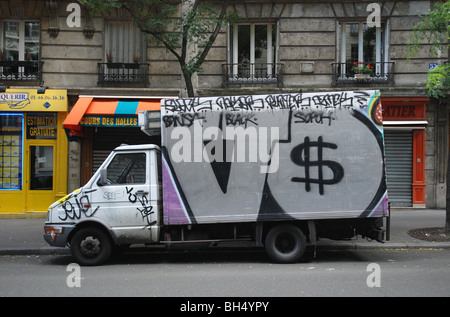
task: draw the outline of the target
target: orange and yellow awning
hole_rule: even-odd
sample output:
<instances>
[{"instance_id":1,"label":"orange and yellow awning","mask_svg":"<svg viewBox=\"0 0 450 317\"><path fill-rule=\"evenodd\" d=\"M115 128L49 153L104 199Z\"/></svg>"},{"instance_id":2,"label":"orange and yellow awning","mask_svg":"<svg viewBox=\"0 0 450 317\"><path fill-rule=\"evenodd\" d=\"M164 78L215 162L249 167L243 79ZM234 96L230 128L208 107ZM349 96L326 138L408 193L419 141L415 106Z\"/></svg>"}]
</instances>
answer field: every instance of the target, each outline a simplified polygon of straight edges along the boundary
<instances>
[{"instance_id":1,"label":"orange and yellow awning","mask_svg":"<svg viewBox=\"0 0 450 317\"><path fill-rule=\"evenodd\" d=\"M137 116L139 111L149 110L152 111L160 111L160 102L163 97L147 98L114 98L85 96L81 96L72 109L63 123L63 127L68 130L81 131L82 126L108 126L112 127L119 126L132 126L137 127Z\"/></svg>"}]
</instances>

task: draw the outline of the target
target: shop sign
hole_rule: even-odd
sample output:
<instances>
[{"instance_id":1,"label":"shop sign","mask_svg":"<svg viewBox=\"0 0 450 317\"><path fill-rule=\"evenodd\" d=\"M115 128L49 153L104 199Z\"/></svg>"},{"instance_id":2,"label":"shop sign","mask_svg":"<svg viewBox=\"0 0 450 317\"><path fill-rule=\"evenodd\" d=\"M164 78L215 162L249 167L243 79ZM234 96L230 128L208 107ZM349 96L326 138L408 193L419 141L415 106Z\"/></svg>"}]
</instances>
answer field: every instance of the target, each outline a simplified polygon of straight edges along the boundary
<instances>
[{"instance_id":1,"label":"shop sign","mask_svg":"<svg viewBox=\"0 0 450 317\"><path fill-rule=\"evenodd\" d=\"M68 111L67 90L46 89L44 93L37 94L37 89L7 89L6 92L0 93L0 111L38 111L42 112L49 111L53 112Z\"/></svg>"},{"instance_id":2,"label":"shop sign","mask_svg":"<svg viewBox=\"0 0 450 317\"><path fill-rule=\"evenodd\" d=\"M57 114L55 113L49 114L51 113L28 113L26 118L26 131L27 139L57 139Z\"/></svg>"},{"instance_id":3,"label":"shop sign","mask_svg":"<svg viewBox=\"0 0 450 317\"><path fill-rule=\"evenodd\" d=\"M425 120L425 102L408 102L403 104L399 102L395 103L386 102L382 101L383 109L383 121L390 120Z\"/></svg>"},{"instance_id":4,"label":"shop sign","mask_svg":"<svg viewBox=\"0 0 450 317\"><path fill-rule=\"evenodd\" d=\"M137 116L105 116L85 115L80 121L79 125L86 126L114 127L139 127L138 120Z\"/></svg>"}]
</instances>

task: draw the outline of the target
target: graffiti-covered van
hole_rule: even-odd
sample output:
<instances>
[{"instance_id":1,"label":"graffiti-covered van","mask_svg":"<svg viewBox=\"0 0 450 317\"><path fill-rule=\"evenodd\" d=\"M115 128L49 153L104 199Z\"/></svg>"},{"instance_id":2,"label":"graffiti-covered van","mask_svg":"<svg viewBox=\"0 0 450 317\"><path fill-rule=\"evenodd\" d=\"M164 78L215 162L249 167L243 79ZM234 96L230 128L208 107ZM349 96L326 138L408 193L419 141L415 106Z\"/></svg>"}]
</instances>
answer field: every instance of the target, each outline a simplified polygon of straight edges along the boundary
<instances>
[{"instance_id":1,"label":"graffiti-covered van","mask_svg":"<svg viewBox=\"0 0 450 317\"><path fill-rule=\"evenodd\" d=\"M227 241L254 241L256 245L264 246L271 259L278 262L287 263L298 261L303 255L307 242L314 244L317 238L346 239L359 235L383 242L385 238L387 218L389 214L385 171L382 108L379 91L373 90L232 96L163 99L161 103L160 122L161 147L149 144L117 147L109 156L87 184L49 207L44 237L50 245L59 246L69 245L76 262L87 265L96 265L106 262L114 245L127 246L140 243L189 246L198 242L202 245ZM148 113L141 113L139 117L141 128L146 132ZM148 133L155 134L154 126Z\"/></svg>"}]
</instances>

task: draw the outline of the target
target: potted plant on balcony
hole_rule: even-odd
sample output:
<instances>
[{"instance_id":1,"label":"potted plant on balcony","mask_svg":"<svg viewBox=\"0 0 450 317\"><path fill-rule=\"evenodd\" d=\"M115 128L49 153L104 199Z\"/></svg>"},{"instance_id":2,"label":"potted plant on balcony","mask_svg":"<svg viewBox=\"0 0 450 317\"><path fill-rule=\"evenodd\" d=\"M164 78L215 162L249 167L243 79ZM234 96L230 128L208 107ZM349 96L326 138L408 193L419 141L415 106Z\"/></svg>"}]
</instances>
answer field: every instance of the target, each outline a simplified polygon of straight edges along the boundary
<instances>
[{"instance_id":1,"label":"potted plant on balcony","mask_svg":"<svg viewBox=\"0 0 450 317\"><path fill-rule=\"evenodd\" d=\"M371 74L373 70L373 66L372 66L369 64L365 64L364 62L360 61L353 63L352 71L354 72L354 76L356 80L363 80L370 79L370 74Z\"/></svg>"},{"instance_id":2,"label":"potted plant on balcony","mask_svg":"<svg viewBox=\"0 0 450 317\"><path fill-rule=\"evenodd\" d=\"M107 61L107 65L108 69L116 69L123 68L123 63L118 62L114 62L114 58L112 54L113 53L108 52L106 55Z\"/></svg>"}]
</instances>

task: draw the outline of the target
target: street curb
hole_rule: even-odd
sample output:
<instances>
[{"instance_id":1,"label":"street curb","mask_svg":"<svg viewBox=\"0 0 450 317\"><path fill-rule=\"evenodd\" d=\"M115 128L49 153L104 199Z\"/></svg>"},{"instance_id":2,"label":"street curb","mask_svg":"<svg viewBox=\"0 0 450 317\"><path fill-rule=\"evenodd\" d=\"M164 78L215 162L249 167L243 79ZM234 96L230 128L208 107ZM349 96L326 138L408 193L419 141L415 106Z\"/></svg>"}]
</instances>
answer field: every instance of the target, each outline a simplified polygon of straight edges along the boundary
<instances>
[{"instance_id":1,"label":"street curb","mask_svg":"<svg viewBox=\"0 0 450 317\"><path fill-rule=\"evenodd\" d=\"M43 248L41 249L6 249L0 250L0 256L7 256L26 255L70 255L70 251L68 248L54 249L47 248Z\"/></svg>"},{"instance_id":2,"label":"street curb","mask_svg":"<svg viewBox=\"0 0 450 317\"><path fill-rule=\"evenodd\" d=\"M19 219L46 219L47 215L47 214L46 210L45 212L35 212L15 213L0 213L0 220Z\"/></svg>"},{"instance_id":3,"label":"street curb","mask_svg":"<svg viewBox=\"0 0 450 317\"><path fill-rule=\"evenodd\" d=\"M416 243L410 244L406 243L390 243L388 244L345 244L323 245L317 245L314 251L350 251L373 250L387 250L416 249L414 250L423 249L439 250L443 249L450 250L450 243ZM6 249L0 250L0 256L33 255L70 255L70 249L66 248L41 248L37 249ZM243 247L235 249L243 249L247 248L250 252L253 248ZM314 250L314 246L309 245L308 248ZM225 250L230 248L223 247L224 251ZM218 246L216 250L221 249ZM148 248L149 250L153 250L152 248ZM138 249L143 253L142 249ZM172 251L166 251L170 253Z\"/></svg>"},{"instance_id":4,"label":"street curb","mask_svg":"<svg viewBox=\"0 0 450 317\"><path fill-rule=\"evenodd\" d=\"M415 243L411 244L406 243L390 243L388 244L357 244L351 245L347 244L337 245L325 245L317 246L316 250L328 251L337 250L387 250L410 249L450 249L450 243L431 243L419 244Z\"/></svg>"}]
</instances>

